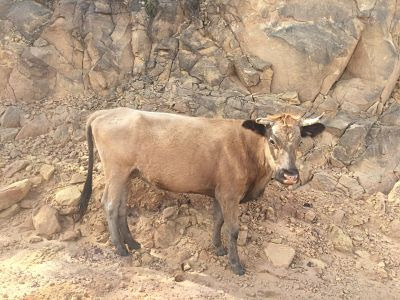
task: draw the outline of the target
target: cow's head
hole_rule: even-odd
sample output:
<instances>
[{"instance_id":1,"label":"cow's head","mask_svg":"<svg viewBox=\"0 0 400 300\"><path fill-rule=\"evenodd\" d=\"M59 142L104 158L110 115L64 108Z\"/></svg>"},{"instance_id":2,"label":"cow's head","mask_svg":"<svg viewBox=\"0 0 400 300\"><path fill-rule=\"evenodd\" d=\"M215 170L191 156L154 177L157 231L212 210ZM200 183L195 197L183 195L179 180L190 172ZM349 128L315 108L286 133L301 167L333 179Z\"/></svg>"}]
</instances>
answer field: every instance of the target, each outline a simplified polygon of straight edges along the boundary
<instances>
[{"instance_id":1,"label":"cow's head","mask_svg":"<svg viewBox=\"0 0 400 300\"><path fill-rule=\"evenodd\" d=\"M273 169L275 179L284 184L289 185L296 184L299 180L299 173L295 163L296 161L296 150L300 143L301 137L309 136L313 137L322 132L326 127L319 122L322 115L316 118L304 119L288 114L281 114L268 116L264 118L258 118L255 120L248 120L243 122L243 127L251 130L265 137L265 156L269 166Z\"/></svg>"}]
</instances>

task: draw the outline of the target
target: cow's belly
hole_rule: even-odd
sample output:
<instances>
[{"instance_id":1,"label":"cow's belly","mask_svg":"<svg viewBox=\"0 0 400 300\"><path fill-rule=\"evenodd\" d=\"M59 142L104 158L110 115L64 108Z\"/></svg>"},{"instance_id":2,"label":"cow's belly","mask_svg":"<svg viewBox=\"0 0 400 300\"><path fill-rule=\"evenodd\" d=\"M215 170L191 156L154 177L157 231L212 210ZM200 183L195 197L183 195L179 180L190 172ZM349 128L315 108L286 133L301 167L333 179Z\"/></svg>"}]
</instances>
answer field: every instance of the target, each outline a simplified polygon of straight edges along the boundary
<instances>
[{"instance_id":1,"label":"cow's belly","mask_svg":"<svg viewBox=\"0 0 400 300\"><path fill-rule=\"evenodd\" d=\"M215 170L211 169L207 169L203 166L197 166L182 163L181 161L174 163L174 161L169 161L162 164L156 164L156 169L154 165L142 166L138 166L136 173L137 173L139 177L161 189L178 193L192 193L201 194L213 197L215 189Z\"/></svg>"}]
</instances>

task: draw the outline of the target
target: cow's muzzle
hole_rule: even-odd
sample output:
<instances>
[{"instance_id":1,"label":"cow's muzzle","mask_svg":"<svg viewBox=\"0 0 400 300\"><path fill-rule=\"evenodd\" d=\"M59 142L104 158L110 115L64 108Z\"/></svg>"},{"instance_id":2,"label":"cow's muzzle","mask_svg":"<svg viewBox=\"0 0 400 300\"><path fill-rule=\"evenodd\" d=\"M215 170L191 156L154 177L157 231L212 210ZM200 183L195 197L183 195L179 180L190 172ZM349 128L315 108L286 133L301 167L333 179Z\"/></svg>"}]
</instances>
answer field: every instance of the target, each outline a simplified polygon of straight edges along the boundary
<instances>
[{"instance_id":1,"label":"cow's muzzle","mask_svg":"<svg viewBox=\"0 0 400 300\"><path fill-rule=\"evenodd\" d=\"M292 185L298 183L299 179L299 173L297 169L290 169L288 170L284 169L280 169L276 177L277 180L282 183L286 185Z\"/></svg>"}]
</instances>

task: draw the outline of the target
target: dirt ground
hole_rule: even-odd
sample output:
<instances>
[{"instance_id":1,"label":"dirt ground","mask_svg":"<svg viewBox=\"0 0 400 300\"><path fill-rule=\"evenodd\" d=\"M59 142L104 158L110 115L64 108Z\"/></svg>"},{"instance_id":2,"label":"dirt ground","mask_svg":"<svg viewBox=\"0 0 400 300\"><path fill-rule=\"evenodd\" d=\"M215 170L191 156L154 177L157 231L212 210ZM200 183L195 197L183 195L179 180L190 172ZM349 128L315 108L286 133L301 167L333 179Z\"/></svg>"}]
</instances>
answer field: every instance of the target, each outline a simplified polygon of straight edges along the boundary
<instances>
[{"instance_id":1,"label":"dirt ground","mask_svg":"<svg viewBox=\"0 0 400 300\"><path fill-rule=\"evenodd\" d=\"M262 199L257 202L242 205L241 229L248 234L245 246L239 246L240 256L247 270L246 275L241 277L234 275L227 266L227 257L218 257L212 252L210 235L212 222L209 202L205 198L176 196L166 203L175 209L175 216L166 223L156 205L152 208L132 209L129 223L134 234L144 247L127 258L117 256L109 242L102 209L96 196L82 224L73 225L69 217L63 217L63 230L79 229L83 236L76 241L63 241L61 236L49 240L36 237L30 221L31 210L24 210L16 216L0 223L0 297L14 299L221 299L349 299L398 299L400 294L400 262L400 243L386 236L382 230L387 218L377 207L375 197L360 200L349 199L338 193L328 194L306 190L287 191L276 184L271 184ZM264 252L265 244L270 241L291 246L296 250L295 258L288 269L274 267L268 260ZM353 241L355 252L345 254L335 250L329 238L329 227L336 222L346 229ZM316 219L307 222L305 214L312 209ZM162 224L173 223L174 231L162 230ZM156 248L150 236L156 231L154 238L163 248ZM161 194L153 198L154 202L166 196Z\"/></svg>"},{"instance_id":2,"label":"dirt ground","mask_svg":"<svg viewBox=\"0 0 400 300\"><path fill-rule=\"evenodd\" d=\"M128 221L135 238L142 244L142 248L126 259L116 255L110 241L100 200L103 187L101 164L96 159L94 191L88 212L81 223L74 224L69 209L55 205L54 194L61 187L71 185L71 177L85 175L87 152L82 127L88 111L98 108L90 106L90 102L75 107L71 99L69 116L78 110L84 112L79 117L78 126L72 125L71 141L55 142L55 131L39 137L4 144L1 153L1 169L17 158L24 158L30 161L28 166L11 177L1 179L1 185L37 176L43 163L54 165L56 170L52 178L32 188L18 213L12 217L0 220L0 298L5 299L295 299L400 299L400 240L390 233L389 222L400 218L400 207L387 201L387 196L380 194L352 199L339 190L329 193L311 190L308 185L293 189L286 188L277 183L270 183L261 199L241 205L241 225L239 253L247 273L240 277L233 274L229 268L226 257L216 257L211 246L211 233L212 223L210 199L193 195L177 195L158 191L138 181L133 182ZM38 236L32 223L32 213L45 203L58 207L62 229L60 233L47 238ZM288 246L296 252L288 268L278 267L271 262L265 251L268 243ZM351 241L351 249L339 250L337 238L333 233L338 226ZM57 112L60 103L49 101L46 105L46 112ZM23 109L33 115L41 108L35 107Z\"/></svg>"}]
</instances>

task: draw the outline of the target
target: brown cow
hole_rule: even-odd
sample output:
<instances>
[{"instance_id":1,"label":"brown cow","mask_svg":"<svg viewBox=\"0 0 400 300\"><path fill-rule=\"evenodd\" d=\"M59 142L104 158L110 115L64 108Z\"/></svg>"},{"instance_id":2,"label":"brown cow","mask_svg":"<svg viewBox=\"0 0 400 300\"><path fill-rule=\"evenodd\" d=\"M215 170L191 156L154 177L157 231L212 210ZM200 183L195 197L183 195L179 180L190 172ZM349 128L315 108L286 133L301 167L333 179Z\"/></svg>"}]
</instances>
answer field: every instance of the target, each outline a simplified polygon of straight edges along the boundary
<instances>
[{"instance_id":1,"label":"brown cow","mask_svg":"<svg viewBox=\"0 0 400 300\"><path fill-rule=\"evenodd\" d=\"M266 184L273 178L284 184L290 185L298 182L299 176L295 164L295 152L302 136L313 136L323 130L324 126L318 122L319 118L305 120L286 114L272 116L255 120L210 119L193 117L164 113L139 111L125 108L94 112L89 118L87 124L87 137L89 149L89 160L88 173L80 201L80 207L77 220L81 218L86 211L92 190L93 148L93 137L103 166L105 175L105 188L102 200L105 208L111 239L120 255L129 255L125 243L131 249L138 249L141 245L132 238L127 222L126 204L129 194L129 178L136 175L162 189L179 193L195 193L213 197L214 217L214 226L212 240L217 256L228 254L230 264L234 272L240 275L244 274L244 268L240 263L237 251L237 240L239 228L239 203L254 199L263 193ZM223 247L221 240L221 227L225 221L229 232L228 251Z\"/></svg>"}]
</instances>

